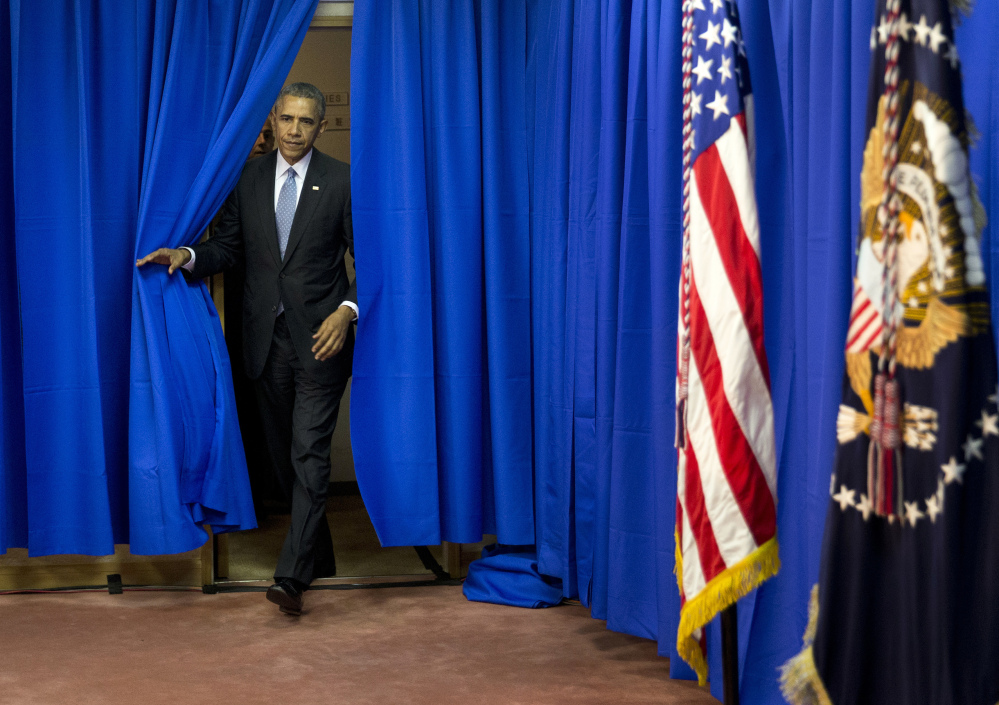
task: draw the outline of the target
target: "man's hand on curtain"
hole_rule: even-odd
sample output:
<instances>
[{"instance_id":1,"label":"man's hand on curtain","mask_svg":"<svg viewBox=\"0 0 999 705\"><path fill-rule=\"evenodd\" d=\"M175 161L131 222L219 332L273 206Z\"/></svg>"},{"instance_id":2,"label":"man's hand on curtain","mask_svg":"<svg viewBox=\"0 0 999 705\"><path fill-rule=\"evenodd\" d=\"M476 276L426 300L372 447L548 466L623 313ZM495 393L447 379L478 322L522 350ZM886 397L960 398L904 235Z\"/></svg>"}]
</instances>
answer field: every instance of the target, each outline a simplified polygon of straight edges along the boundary
<instances>
[{"instance_id":1,"label":"man's hand on curtain","mask_svg":"<svg viewBox=\"0 0 999 705\"><path fill-rule=\"evenodd\" d=\"M347 333L354 316L353 310L347 306L341 306L324 320L316 334L311 337L317 341L311 349L315 354L315 360L324 361L338 354L346 341Z\"/></svg>"},{"instance_id":2,"label":"man's hand on curtain","mask_svg":"<svg viewBox=\"0 0 999 705\"><path fill-rule=\"evenodd\" d=\"M172 275L176 270L180 268L191 259L191 252L186 249L180 249L160 248L155 251L136 261L136 266L141 267L149 263L154 263L169 266L168 273Z\"/></svg>"}]
</instances>

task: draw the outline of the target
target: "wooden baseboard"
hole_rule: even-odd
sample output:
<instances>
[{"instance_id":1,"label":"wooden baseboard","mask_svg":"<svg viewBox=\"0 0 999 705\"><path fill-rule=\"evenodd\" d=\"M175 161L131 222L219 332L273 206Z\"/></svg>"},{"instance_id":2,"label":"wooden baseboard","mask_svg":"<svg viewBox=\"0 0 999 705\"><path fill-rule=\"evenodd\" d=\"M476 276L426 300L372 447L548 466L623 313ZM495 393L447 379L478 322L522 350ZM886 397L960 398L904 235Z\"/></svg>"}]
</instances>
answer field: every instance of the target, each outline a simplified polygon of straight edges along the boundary
<instances>
[{"instance_id":1,"label":"wooden baseboard","mask_svg":"<svg viewBox=\"0 0 999 705\"><path fill-rule=\"evenodd\" d=\"M163 556L132 556L126 546L117 546L115 555L96 557L74 555L66 556L28 557L26 549L12 549L0 557L0 591L62 588L90 586L107 586L107 575L120 574L123 585L168 586L173 587L202 586L204 577L204 555L210 560L210 551L199 549L182 554Z\"/></svg>"}]
</instances>

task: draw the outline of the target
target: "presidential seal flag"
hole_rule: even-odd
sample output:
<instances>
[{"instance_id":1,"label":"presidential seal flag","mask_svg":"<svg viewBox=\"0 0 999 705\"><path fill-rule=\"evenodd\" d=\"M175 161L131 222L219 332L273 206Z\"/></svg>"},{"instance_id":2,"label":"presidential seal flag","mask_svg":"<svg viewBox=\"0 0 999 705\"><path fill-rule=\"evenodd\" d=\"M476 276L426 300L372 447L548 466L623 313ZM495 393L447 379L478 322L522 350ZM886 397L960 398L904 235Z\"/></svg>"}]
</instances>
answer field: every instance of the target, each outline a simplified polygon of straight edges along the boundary
<instances>
[{"instance_id":1,"label":"presidential seal flag","mask_svg":"<svg viewBox=\"0 0 999 705\"><path fill-rule=\"evenodd\" d=\"M695 669L702 685L707 677L703 627L717 614L776 573L779 567L775 505L776 471L773 411L764 343L760 238L753 179L752 97L746 53L734 0L687 0L683 10L684 163L683 186L683 247L678 324L677 402L678 491L676 537L676 568L682 604L677 641L678 653Z\"/></svg>"},{"instance_id":2,"label":"presidential seal flag","mask_svg":"<svg viewBox=\"0 0 999 705\"><path fill-rule=\"evenodd\" d=\"M979 240L986 218L969 171L970 129L962 101L960 63L952 25L954 8L944 0L879 0L870 39L872 62L863 166L856 270L845 350L845 374L818 587L814 590L803 651L784 666L781 683L788 702L845 705L994 705L999 699L999 421L996 362Z\"/></svg>"}]
</instances>

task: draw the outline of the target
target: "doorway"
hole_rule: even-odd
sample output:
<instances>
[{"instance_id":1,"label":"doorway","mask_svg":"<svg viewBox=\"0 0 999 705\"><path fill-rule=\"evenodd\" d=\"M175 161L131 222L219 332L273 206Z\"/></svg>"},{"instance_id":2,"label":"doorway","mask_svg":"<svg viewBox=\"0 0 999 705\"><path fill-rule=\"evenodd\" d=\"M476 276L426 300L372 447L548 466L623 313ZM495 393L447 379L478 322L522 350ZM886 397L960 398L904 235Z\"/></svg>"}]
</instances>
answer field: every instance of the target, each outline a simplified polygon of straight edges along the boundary
<instances>
[{"instance_id":1,"label":"doorway","mask_svg":"<svg viewBox=\"0 0 999 705\"><path fill-rule=\"evenodd\" d=\"M234 386L255 503L258 511L258 529L217 536L212 541L212 583L233 585L270 582L290 520L288 508L271 476L265 450L261 444L253 387L242 370L241 302L243 281L239 271L214 277L210 287L224 327L233 370ZM336 555L337 577L317 580L317 587L325 583L364 583L429 581L462 576L462 547L451 543L433 547L381 547L357 487L350 441L350 386L349 382L341 406L331 450L331 495L326 508ZM328 128L316 141L316 149L341 161L350 163L350 54L353 2L322 1L285 83L304 81L316 85L326 96ZM348 254L348 274L353 277L353 263ZM470 547L466 562L474 557L474 547Z\"/></svg>"}]
</instances>

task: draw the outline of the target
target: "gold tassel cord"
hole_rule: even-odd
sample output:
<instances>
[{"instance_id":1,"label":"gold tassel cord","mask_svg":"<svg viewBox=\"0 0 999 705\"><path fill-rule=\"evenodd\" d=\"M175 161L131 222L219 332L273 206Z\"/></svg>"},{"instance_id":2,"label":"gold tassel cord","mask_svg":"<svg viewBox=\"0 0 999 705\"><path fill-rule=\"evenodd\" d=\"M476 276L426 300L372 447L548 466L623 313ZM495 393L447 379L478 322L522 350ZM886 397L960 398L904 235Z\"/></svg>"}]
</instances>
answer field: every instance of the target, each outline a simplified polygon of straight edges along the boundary
<instances>
[{"instance_id":1,"label":"gold tassel cord","mask_svg":"<svg viewBox=\"0 0 999 705\"><path fill-rule=\"evenodd\" d=\"M696 671L700 685L707 684L707 665L699 643L692 634L704 626L723 610L743 597L779 571L780 565L777 540L775 536L744 559L716 576L695 596L682 606L677 642L678 653ZM682 586L682 561L677 557L678 579Z\"/></svg>"}]
</instances>

